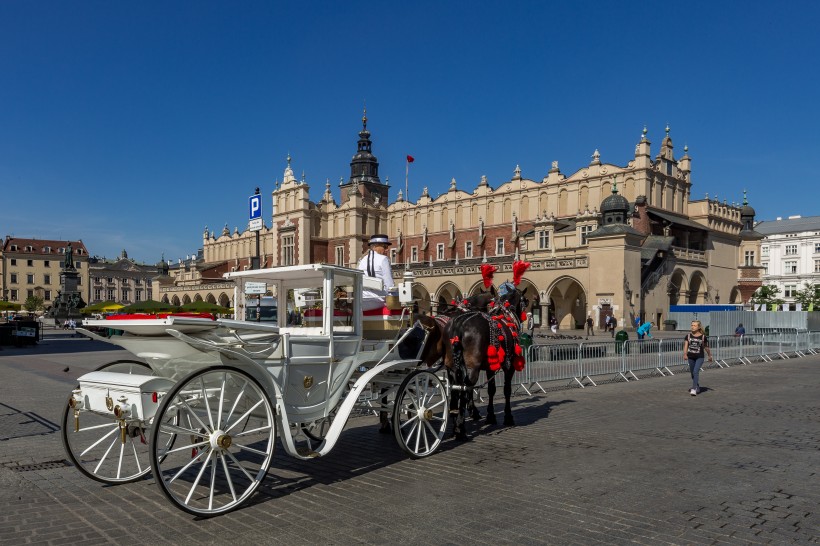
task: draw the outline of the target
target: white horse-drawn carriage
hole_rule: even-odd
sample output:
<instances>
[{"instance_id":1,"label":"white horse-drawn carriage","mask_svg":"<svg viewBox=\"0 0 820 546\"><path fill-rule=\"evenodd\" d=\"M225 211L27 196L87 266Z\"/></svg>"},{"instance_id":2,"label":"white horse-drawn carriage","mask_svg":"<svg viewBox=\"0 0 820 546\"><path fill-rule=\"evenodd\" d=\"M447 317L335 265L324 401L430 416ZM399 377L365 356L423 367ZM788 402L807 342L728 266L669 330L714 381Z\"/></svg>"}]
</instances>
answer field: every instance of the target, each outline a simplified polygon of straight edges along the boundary
<instances>
[{"instance_id":1,"label":"white horse-drawn carriage","mask_svg":"<svg viewBox=\"0 0 820 546\"><path fill-rule=\"evenodd\" d=\"M245 282L264 282L284 302L294 294L312 293L310 319L297 326L287 325L287 305L278 305L278 323L172 316L112 321L88 320L84 325L120 329L124 333L105 338L84 330L87 335L122 347L142 360L112 362L79 378L79 385L69 398L63 421L63 440L69 457L86 476L110 484L137 481L151 471L163 493L180 509L196 515L214 515L233 510L247 501L263 480L271 464L278 432L282 447L289 455L302 459L321 457L333 448L354 409L390 414L395 438L410 457L418 458L432 454L441 442L448 424L450 386L445 372L419 365L418 352L405 356L412 315L406 307L399 318L384 312L384 322L405 327L379 327L365 335L360 297L364 280L360 271L336 266L314 264L225 274L236 283L234 302L244 302Z\"/></svg>"}]
</instances>

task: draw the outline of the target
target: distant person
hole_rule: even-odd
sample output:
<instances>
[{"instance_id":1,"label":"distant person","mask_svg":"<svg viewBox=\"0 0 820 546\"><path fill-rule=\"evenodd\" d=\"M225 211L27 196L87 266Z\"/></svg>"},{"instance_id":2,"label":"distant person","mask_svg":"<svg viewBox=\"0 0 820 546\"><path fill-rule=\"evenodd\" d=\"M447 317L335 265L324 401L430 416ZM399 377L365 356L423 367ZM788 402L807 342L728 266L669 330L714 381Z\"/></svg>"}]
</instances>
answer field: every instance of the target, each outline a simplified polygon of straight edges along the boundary
<instances>
[{"instance_id":1,"label":"distant person","mask_svg":"<svg viewBox=\"0 0 820 546\"><path fill-rule=\"evenodd\" d=\"M708 339L704 332L700 321L696 320L691 322L691 331L686 336L684 340L684 357L688 362L692 379L692 387L689 392L691 396L695 396L700 393L699 380L699 373L704 361L704 352L708 357L709 362L713 361L712 354L708 344Z\"/></svg>"},{"instance_id":2,"label":"distant person","mask_svg":"<svg viewBox=\"0 0 820 546\"><path fill-rule=\"evenodd\" d=\"M644 339L644 336L648 336L651 340L652 336L650 331L652 326L650 322L646 322L637 328L638 339Z\"/></svg>"},{"instance_id":3,"label":"distant person","mask_svg":"<svg viewBox=\"0 0 820 546\"><path fill-rule=\"evenodd\" d=\"M526 322L526 329L528 332L531 338L534 336L534 319L532 313L528 311L526 314L527 319Z\"/></svg>"},{"instance_id":4,"label":"distant person","mask_svg":"<svg viewBox=\"0 0 820 546\"><path fill-rule=\"evenodd\" d=\"M605 318L605 332L608 332L610 329L611 315L607 314Z\"/></svg>"},{"instance_id":5,"label":"distant person","mask_svg":"<svg viewBox=\"0 0 820 546\"><path fill-rule=\"evenodd\" d=\"M611 330L612 337L614 338L617 325L617 320L614 316L610 315L609 317L610 319L609 323Z\"/></svg>"},{"instance_id":6,"label":"distant person","mask_svg":"<svg viewBox=\"0 0 820 546\"><path fill-rule=\"evenodd\" d=\"M590 335L594 335L593 326L594 326L594 322L591 316L587 316L589 317L586 320L586 332L588 336Z\"/></svg>"},{"instance_id":7,"label":"distant person","mask_svg":"<svg viewBox=\"0 0 820 546\"><path fill-rule=\"evenodd\" d=\"M740 323L735 330L734 336L739 337L745 335L745 329L742 323Z\"/></svg>"},{"instance_id":8,"label":"distant person","mask_svg":"<svg viewBox=\"0 0 820 546\"><path fill-rule=\"evenodd\" d=\"M553 315L550 319L550 328L553 334L557 334L558 328L558 323L556 317Z\"/></svg>"},{"instance_id":9,"label":"distant person","mask_svg":"<svg viewBox=\"0 0 820 546\"><path fill-rule=\"evenodd\" d=\"M634 320L636 329L639 327L640 327L641 322L640 321L640 317L638 316L636 316Z\"/></svg>"}]
</instances>

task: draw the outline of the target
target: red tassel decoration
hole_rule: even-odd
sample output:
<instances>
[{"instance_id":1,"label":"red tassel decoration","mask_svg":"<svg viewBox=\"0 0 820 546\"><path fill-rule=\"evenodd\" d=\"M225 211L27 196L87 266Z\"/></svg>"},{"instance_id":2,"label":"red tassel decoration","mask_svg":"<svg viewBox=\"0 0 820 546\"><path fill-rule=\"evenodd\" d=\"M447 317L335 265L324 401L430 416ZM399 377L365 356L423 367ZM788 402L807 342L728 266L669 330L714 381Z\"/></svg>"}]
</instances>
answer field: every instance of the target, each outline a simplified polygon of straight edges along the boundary
<instances>
[{"instance_id":1,"label":"red tassel decoration","mask_svg":"<svg viewBox=\"0 0 820 546\"><path fill-rule=\"evenodd\" d=\"M513 366L515 370L519 372L524 370L525 366L525 359L521 356L517 356L513 358Z\"/></svg>"}]
</instances>

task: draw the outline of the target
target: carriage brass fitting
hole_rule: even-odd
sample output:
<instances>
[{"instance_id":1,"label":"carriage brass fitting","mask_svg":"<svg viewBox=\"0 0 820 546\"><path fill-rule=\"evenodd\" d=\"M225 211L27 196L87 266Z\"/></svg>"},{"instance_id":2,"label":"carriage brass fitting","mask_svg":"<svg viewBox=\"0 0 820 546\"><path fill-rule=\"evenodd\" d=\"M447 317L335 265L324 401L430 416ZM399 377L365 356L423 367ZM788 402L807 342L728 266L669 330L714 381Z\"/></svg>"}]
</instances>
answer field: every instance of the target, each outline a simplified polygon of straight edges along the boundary
<instances>
[{"instance_id":1,"label":"carriage brass fitting","mask_svg":"<svg viewBox=\"0 0 820 546\"><path fill-rule=\"evenodd\" d=\"M79 432L80 427L79 424L79 413L80 413L78 409L74 409L74 410L75 432Z\"/></svg>"},{"instance_id":2,"label":"carriage brass fitting","mask_svg":"<svg viewBox=\"0 0 820 546\"><path fill-rule=\"evenodd\" d=\"M126 421L122 419L118 420L120 431L121 437L121 441L124 445L126 443L127 435L127 426Z\"/></svg>"},{"instance_id":3,"label":"carriage brass fitting","mask_svg":"<svg viewBox=\"0 0 820 546\"><path fill-rule=\"evenodd\" d=\"M115 406L113 410L114 415L119 419L123 419L130 416L131 410L131 404L124 403Z\"/></svg>"},{"instance_id":4,"label":"carriage brass fitting","mask_svg":"<svg viewBox=\"0 0 820 546\"><path fill-rule=\"evenodd\" d=\"M227 435L220 435L217 440L217 444L220 448L225 449L229 449L232 444L232 440L231 436Z\"/></svg>"}]
</instances>

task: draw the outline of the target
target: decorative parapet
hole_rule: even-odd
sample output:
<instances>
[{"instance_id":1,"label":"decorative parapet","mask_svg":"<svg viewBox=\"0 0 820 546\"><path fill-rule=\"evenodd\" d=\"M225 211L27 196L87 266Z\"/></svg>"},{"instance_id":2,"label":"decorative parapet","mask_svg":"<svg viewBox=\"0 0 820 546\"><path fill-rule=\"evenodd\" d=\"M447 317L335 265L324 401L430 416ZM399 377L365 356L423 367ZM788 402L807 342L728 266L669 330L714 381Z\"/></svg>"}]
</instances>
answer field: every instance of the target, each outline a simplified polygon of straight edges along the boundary
<instances>
[{"instance_id":1,"label":"decorative parapet","mask_svg":"<svg viewBox=\"0 0 820 546\"><path fill-rule=\"evenodd\" d=\"M160 287L160 293L175 292L204 291L223 289L229 289L233 290L235 283L231 282L221 282L223 283L200 284L183 284L176 286Z\"/></svg>"},{"instance_id":2,"label":"decorative parapet","mask_svg":"<svg viewBox=\"0 0 820 546\"><path fill-rule=\"evenodd\" d=\"M696 250L683 248L681 247L672 246L671 249L675 257L680 260L686 260L707 263L706 255L705 251Z\"/></svg>"},{"instance_id":3,"label":"decorative parapet","mask_svg":"<svg viewBox=\"0 0 820 546\"><path fill-rule=\"evenodd\" d=\"M458 265L453 262L434 264L431 268L427 262L411 264L410 268L416 277L430 277L467 274L481 274L481 263L465 265ZM573 256L573 257L531 261L531 270L558 270L589 267L588 256ZM512 272L512 262L498 263L499 273ZM393 271L393 278L400 279L403 275L403 268L397 267Z\"/></svg>"}]
</instances>

